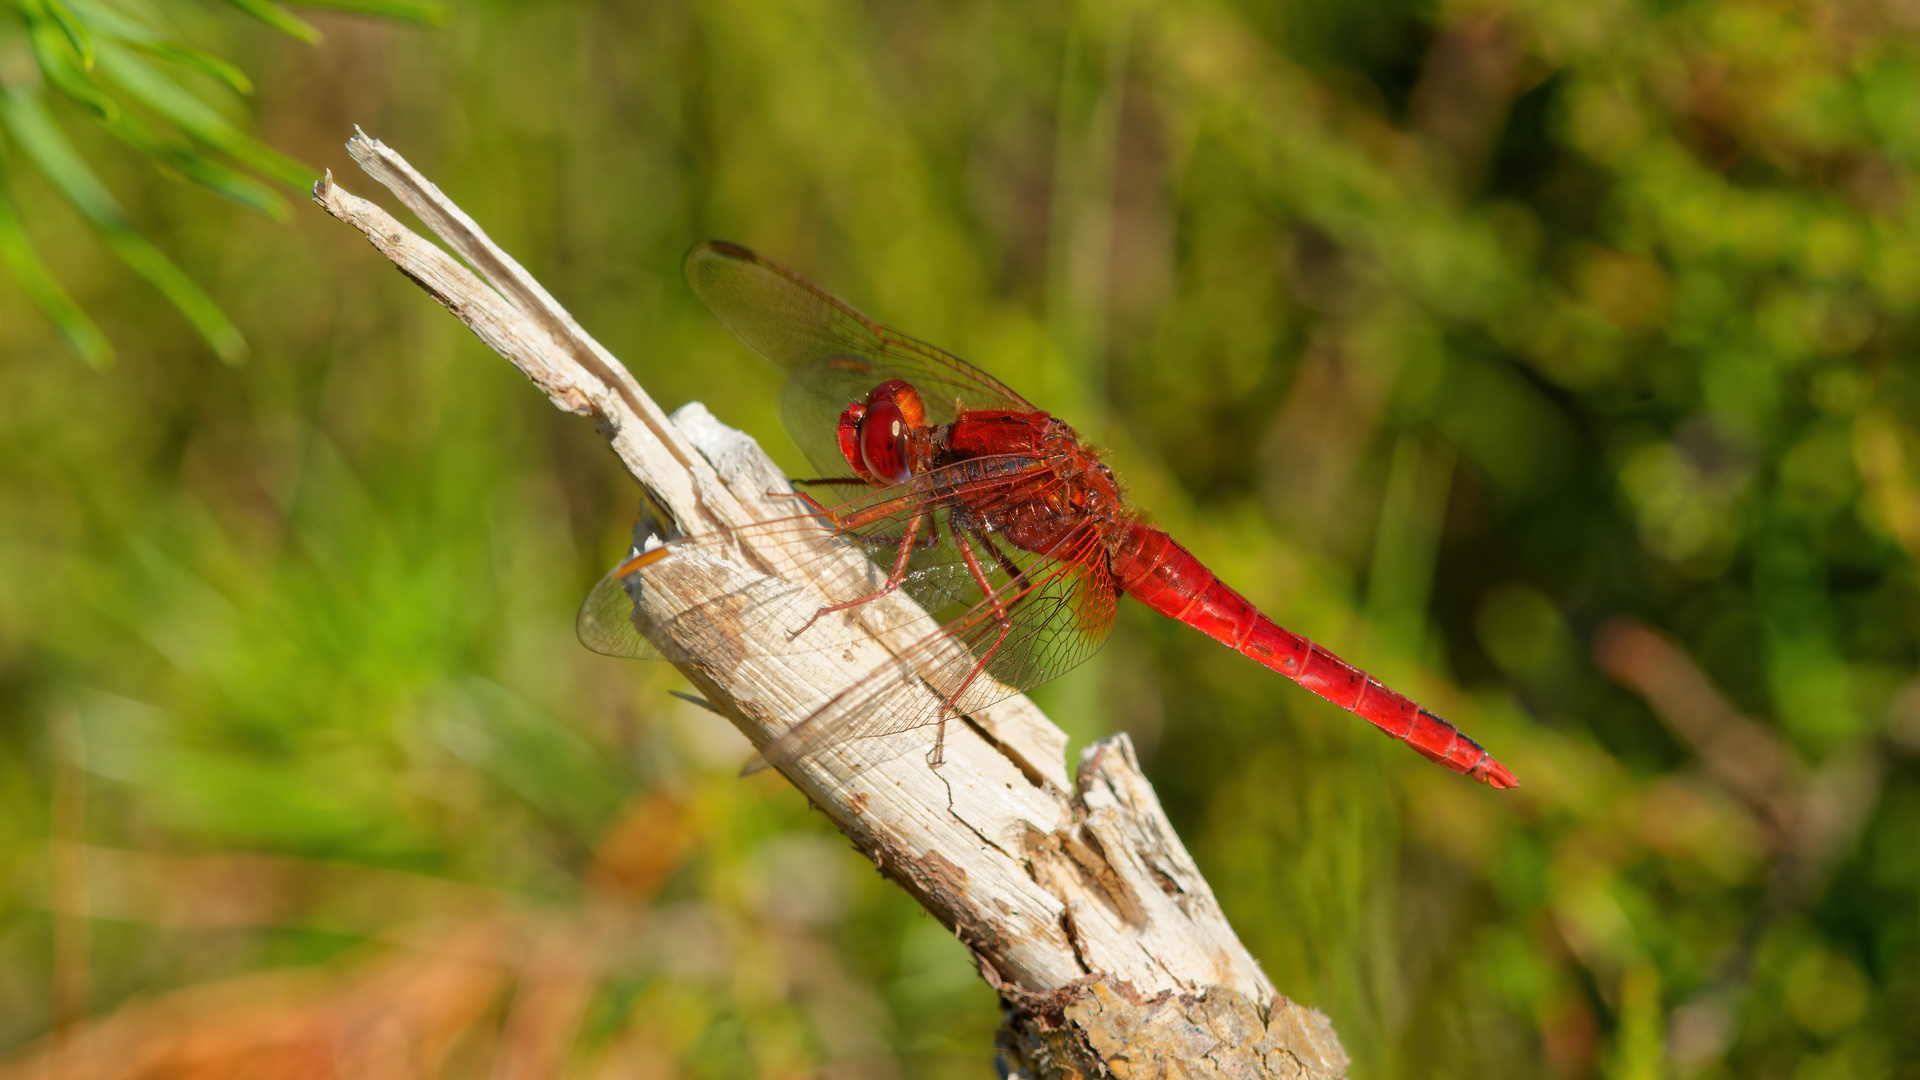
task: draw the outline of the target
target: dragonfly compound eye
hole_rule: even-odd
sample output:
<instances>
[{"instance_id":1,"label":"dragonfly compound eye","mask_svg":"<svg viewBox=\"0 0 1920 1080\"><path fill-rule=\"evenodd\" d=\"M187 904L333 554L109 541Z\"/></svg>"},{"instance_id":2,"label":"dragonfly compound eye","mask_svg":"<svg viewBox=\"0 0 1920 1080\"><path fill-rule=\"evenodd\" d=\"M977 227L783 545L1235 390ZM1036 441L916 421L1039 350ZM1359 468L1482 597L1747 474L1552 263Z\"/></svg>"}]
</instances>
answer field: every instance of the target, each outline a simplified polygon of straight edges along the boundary
<instances>
[{"instance_id":1,"label":"dragonfly compound eye","mask_svg":"<svg viewBox=\"0 0 1920 1080\"><path fill-rule=\"evenodd\" d=\"M837 436L840 451L847 462L862 479L872 480L867 470L860 446L860 427L868 406L863 402L853 402L847 406L839 418Z\"/></svg>"},{"instance_id":2,"label":"dragonfly compound eye","mask_svg":"<svg viewBox=\"0 0 1920 1080\"><path fill-rule=\"evenodd\" d=\"M870 403L859 425L860 448L865 465L872 476L889 484L904 483L910 475L905 451L908 425L900 407L890 400L881 400Z\"/></svg>"}]
</instances>

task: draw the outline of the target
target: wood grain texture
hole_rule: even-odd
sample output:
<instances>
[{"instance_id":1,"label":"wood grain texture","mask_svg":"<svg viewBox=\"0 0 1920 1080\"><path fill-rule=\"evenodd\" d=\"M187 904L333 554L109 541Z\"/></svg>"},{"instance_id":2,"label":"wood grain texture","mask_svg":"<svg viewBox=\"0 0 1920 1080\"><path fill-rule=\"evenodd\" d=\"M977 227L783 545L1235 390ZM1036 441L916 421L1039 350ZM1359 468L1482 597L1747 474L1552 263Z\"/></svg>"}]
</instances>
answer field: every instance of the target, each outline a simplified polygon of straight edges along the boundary
<instances>
[{"instance_id":1,"label":"wood grain texture","mask_svg":"<svg viewBox=\"0 0 1920 1080\"><path fill-rule=\"evenodd\" d=\"M1012 1066L1031 1075L1339 1077L1347 1060L1326 1018L1279 995L1234 934L1201 872L1175 834L1123 734L1084 750L1074 777L1065 769L1066 736L1021 695L948 725L943 766L928 767L931 728L886 738L854 740L800 760L782 770L856 845L974 951L980 972L1011 1007L1000 1047ZM628 372L464 213L390 148L359 133L347 144L356 161L434 231L457 259L326 177L314 189L316 203L360 231L399 269L523 372L558 408L592 418L627 469L684 533L725 529L792 511L767 493L788 490L785 479L751 439L727 427L697 404L665 416ZM780 656L785 632L716 601L788 571L781 554L741 542L734 558L689 563L645 595L648 632L706 697L759 747L934 627L929 620L877 637L856 617L816 628L837 635L829 648Z\"/></svg>"}]
</instances>

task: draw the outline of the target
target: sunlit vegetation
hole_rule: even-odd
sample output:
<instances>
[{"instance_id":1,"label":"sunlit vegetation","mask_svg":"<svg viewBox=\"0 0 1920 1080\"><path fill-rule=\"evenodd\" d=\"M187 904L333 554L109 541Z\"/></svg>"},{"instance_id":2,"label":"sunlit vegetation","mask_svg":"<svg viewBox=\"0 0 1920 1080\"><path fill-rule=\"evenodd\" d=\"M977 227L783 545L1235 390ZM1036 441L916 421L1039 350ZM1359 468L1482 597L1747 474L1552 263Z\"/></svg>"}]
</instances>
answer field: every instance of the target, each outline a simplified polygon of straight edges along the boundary
<instances>
[{"instance_id":1,"label":"sunlit vegetation","mask_svg":"<svg viewBox=\"0 0 1920 1080\"><path fill-rule=\"evenodd\" d=\"M471 3L442 30L301 9L320 44L252 18L269 4L15 0L0 27L0 719L0 1039L26 1076L52 1053L142 1045L160 1061L227 1060L428 1075L988 1075L997 1007L960 947L774 778L732 779L747 749L718 719L670 697L671 669L592 657L572 640L573 606L622 549L638 497L586 425L558 413L353 235L291 194L316 169L370 195L339 147L355 122L400 149L488 227L669 407L697 398L801 468L775 417L776 374L726 337L677 279L680 253L709 235L750 243L894 326L974 359L1091 436L1153 517L1265 609L1455 721L1521 777L1498 794L1438 769L1282 679L1134 604L1100 657L1036 696L1079 740L1126 729L1237 928L1284 992L1328 1012L1364 1076L1911 1078L1920 1045L1920 321L1920 18L1897 2L1301 3Z\"/></svg>"}]
</instances>

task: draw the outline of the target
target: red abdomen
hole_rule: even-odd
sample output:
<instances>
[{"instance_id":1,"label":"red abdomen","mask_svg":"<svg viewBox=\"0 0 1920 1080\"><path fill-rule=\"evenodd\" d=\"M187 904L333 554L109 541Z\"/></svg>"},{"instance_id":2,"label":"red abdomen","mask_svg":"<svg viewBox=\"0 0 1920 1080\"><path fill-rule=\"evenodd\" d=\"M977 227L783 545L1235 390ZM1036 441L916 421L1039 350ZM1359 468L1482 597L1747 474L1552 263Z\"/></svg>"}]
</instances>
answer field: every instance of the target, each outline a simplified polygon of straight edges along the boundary
<instances>
[{"instance_id":1,"label":"red abdomen","mask_svg":"<svg viewBox=\"0 0 1920 1080\"><path fill-rule=\"evenodd\" d=\"M1405 742L1430 760L1496 788L1517 787L1517 779L1470 738L1445 721L1304 638L1276 625L1236 592L1221 583L1201 562L1164 532L1136 522L1128 525L1110 563L1122 589L1155 610L1192 626L1366 720L1390 736Z\"/></svg>"}]
</instances>

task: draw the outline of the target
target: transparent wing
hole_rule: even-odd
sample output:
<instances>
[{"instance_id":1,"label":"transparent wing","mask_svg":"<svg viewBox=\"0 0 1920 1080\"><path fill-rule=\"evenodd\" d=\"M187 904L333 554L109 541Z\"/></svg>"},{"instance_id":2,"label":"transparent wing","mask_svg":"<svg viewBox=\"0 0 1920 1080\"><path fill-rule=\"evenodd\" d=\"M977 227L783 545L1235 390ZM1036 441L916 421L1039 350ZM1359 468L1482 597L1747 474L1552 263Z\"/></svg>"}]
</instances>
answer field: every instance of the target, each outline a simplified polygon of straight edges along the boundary
<instances>
[{"instance_id":1,"label":"transparent wing","mask_svg":"<svg viewBox=\"0 0 1920 1080\"><path fill-rule=\"evenodd\" d=\"M617 569L603 576L590 593L576 617L576 633L579 640L591 650L609 656L643 659L662 659L662 653L646 638L634 616L633 603L637 596ZM664 545L672 534L671 517L649 494L643 494L640 511L632 530L632 544L628 553L628 560Z\"/></svg>"},{"instance_id":2,"label":"transparent wing","mask_svg":"<svg viewBox=\"0 0 1920 1080\"><path fill-rule=\"evenodd\" d=\"M743 775L784 765L848 740L897 734L971 713L1058 676L1086 660L1103 644L1114 624L1118 592L1095 529L1086 526L1069 535L1055 551L1036 559L966 611L854 684L768 745L743 771ZM925 684L931 695L908 692L915 681Z\"/></svg>"},{"instance_id":3,"label":"transparent wing","mask_svg":"<svg viewBox=\"0 0 1920 1080\"><path fill-rule=\"evenodd\" d=\"M968 712L1056 677L1091 656L1111 630L1118 595L1095 528L1083 521L1043 552L1021 550L986 525L997 513L1047 497L1058 482L1051 468L1035 456L1007 455L959 462L825 510L655 545L602 579L583 606L578 623L582 643L607 655L685 658L742 655L738 625L763 619L787 631L769 651L792 654L839 647L840 635L819 629L833 619L856 619L875 635L910 630L920 636L767 747L759 764L788 762L844 739L888 734L936 723L945 715ZM885 597L822 616L821 606L863 601L881 592L897 569L900 587L919 607L894 604ZM644 602L647 590L701 597L692 605L664 615ZM755 558L783 564L779 576L754 565ZM934 703L914 688L918 682L934 690Z\"/></svg>"},{"instance_id":4,"label":"transparent wing","mask_svg":"<svg viewBox=\"0 0 1920 1080\"><path fill-rule=\"evenodd\" d=\"M642 659L662 659L664 654L647 639L636 616L635 604L639 582L615 568L600 579L583 604L576 618L576 634L581 643L594 652L609 656Z\"/></svg>"},{"instance_id":5,"label":"transparent wing","mask_svg":"<svg viewBox=\"0 0 1920 1080\"><path fill-rule=\"evenodd\" d=\"M690 250L683 267L690 286L727 328L751 348L791 373L781 397L782 418L796 442L823 476L843 476L847 470L837 444L837 418L848 403L863 399L876 384L892 378L906 379L921 392L930 424L950 423L961 409L1038 410L995 378L958 357L884 327L787 268L738 245L709 241Z\"/></svg>"},{"instance_id":6,"label":"transparent wing","mask_svg":"<svg viewBox=\"0 0 1920 1080\"><path fill-rule=\"evenodd\" d=\"M810 631L822 607L856 602L882 592L896 566L902 574L897 587L936 619L955 617L1034 557L974 555L982 575L976 577L956 541L956 527L1014 502L1044 497L1058 481L1039 457L1001 454L928 471L898 486L872 490L838 506L687 538L637 540L632 558L603 577L583 604L576 623L580 641L595 652L623 657L684 659L739 649L727 640L729 628L752 619L788 630L780 655L832 648L836 635ZM871 633L891 633L922 615L903 605L874 602L826 618L858 619ZM643 601L650 588L665 596L700 596L698 602L651 626ZM655 647L676 640L684 643L678 650ZM795 496L796 509L808 508L808 500Z\"/></svg>"}]
</instances>

